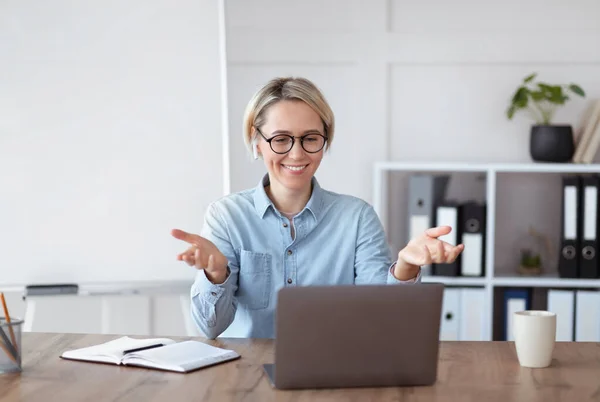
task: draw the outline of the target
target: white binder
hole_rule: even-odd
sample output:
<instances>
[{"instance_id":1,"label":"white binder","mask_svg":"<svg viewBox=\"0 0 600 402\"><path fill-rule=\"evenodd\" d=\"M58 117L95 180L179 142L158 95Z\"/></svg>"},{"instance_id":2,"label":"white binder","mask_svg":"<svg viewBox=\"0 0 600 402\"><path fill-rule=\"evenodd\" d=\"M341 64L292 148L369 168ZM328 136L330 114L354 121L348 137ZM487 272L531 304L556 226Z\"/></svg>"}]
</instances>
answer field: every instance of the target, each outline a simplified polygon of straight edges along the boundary
<instances>
[{"instance_id":1,"label":"white binder","mask_svg":"<svg viewBox=\"0 0 600 402\"><path fill-rule=\"evenodd\" d=\"M436 212L436 219L435 226L449 226L453 229L451 232L445 235L438 237L438 239L446 242L452 245L457 245L458 225L458 206L438 206Z\"/></svg>"},{"instance_id":2,"label":"white binder","mask_svg":"<svg viewBox=\"0 0 600 402\"><path fill-rule=\"evenodd\" d=\"M564 277L575 278L579 276L579 253L580 243L579 234L580 230L579 225L579 208L581 193L580 195L581 181L579 176L569 175L562 178L563 187L562 204L562 232L560 242L560 248L558 268L559 277Z\"/></svg>"},{"instance_id":3,"label":"white binder","mask_svg":"<svg viewBox=\"0 0 600 402\"><path fill-rule=\"evenodd\" d=\"M461 289L457 288L451 288L445 287L443 295L443 302L441 319L440 340L448 341L455 340L460 340L459 328Z\"/></svg>"},{"instance_id":4,"label":"white binder","mask_svg":"<svg viewBox=\"0 0 600 402\"><path fill-rule=\"evenodd\" d=\"M548 310L557 314L556 341L573 341L574 323L574 318L575 296L574 291L568 290L558 290L552 289L548 291Z\"/></svg>"},{"instance_id":5,"label":"white binder","mask_svg":"<svg viewBox=\"0 0 600 402\"><path fill-rule=\"evenodd\" d=\"M576 293L576 305L575 309L576 313L575 328L575 341L600 342L600 292L592 290L578 290Z\"/></svg>"},{"instance_id":6,"label":"white binder","mask_svg":"<svg viewBox=\"0 0 600 402\"><path fill-rule=\"evenodd\" d=\"M464 244L464 249L462 253L461 270L461 274L464 276L482 276L483 260L482 256L485 245L483 243L483 235L480 233L462 233L462 244Z\"/></svg>"},{"instance_id":7,"label":"white binder","mask_svg":"<svg viewBox=\"0 0 600 402\"><path fill-rule=\"evenodd\" d=\"M485 293L484 289L478 288L461 288L460 327L459 336L461 341L481 341L485 339L486 332L485 329L485 313L486 309L485 302Z\"/></svg>"}]
</instances>

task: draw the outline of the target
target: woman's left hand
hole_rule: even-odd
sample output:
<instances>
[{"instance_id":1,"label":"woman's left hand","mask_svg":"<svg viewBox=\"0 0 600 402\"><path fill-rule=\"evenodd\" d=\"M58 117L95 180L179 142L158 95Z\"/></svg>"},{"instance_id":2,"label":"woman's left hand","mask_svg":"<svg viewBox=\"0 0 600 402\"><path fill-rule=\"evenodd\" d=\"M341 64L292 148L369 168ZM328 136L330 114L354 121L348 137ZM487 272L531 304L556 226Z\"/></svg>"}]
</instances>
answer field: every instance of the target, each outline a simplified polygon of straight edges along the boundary
<instances>
[{"instance_id":1,"label":"woman's left hand","mask_svg":"<svg viewBox=\"0 0 600 402\"><path fill-rule=\"evenodd\" d=\"M452 228L449 226L441 226L432 228L426 230L422 235L410 240L406 247L400 250L394 272L394 276L400 280L408 280L416 277L422 265L450 263L454 262L464 248L463 243L455 246L437 238L451 232Z\"/></svg>"}]
</instances>

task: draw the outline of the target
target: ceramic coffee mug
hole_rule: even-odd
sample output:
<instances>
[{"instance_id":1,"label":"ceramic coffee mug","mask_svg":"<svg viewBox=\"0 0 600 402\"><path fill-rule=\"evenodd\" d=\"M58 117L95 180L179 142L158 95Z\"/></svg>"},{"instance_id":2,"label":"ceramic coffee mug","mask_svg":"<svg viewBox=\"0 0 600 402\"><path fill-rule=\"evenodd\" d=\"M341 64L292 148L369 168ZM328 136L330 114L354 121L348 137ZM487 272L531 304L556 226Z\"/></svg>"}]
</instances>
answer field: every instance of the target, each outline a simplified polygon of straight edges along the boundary
<instances>
[{"instance_id":1,"label":"ceramic coffee mug","mask_svg":"<svg viewBox=\"0 0 600 402\"><path fill-rule=\"evenodd\" d=\"M550 365L555 344L556 334L556 314L548 311L540 311L530 310L526 311L515 312L513 318L513 332L516 350L520 365L524 367L539 368L546 367Z\"/></svg>"}]
</instances>

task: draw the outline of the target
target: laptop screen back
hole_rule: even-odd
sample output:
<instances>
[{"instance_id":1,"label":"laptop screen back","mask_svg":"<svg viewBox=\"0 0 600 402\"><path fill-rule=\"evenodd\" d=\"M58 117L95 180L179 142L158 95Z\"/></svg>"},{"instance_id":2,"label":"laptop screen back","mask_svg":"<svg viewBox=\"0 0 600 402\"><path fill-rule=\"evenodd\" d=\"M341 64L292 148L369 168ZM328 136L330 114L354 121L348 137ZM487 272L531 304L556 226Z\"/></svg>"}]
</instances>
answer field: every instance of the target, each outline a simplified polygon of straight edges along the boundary
<instances>
[{"instance_id":1,"label":"laptop screen back","mask_svg":"<svg viewBox=\"0 0 600 402\"><path fill-rule=\"evenodd\" d=\"M374 386L428 385L436 381L443 284L423 284L395 285L325 286L284 288L278 294L278 305L276 315L276 342L274 375L276 388L317 388Z\"/></svg>"}]
</instances>

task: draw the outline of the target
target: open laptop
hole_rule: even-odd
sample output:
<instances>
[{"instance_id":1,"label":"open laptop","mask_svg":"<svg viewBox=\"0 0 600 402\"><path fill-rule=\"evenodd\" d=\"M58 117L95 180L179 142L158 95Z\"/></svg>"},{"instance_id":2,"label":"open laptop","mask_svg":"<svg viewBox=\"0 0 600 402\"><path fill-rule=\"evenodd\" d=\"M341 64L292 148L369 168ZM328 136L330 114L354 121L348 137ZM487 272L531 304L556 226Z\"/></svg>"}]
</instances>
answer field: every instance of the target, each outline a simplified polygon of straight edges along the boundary
<instances>
[{"instance_id":1,"label":"open laptop","mask_svg":"<svg viewBox=\"0 0 600 402\"><path fill-rule=\"evenodd\" d=\"M444 285L437 283L420 283L408 285L359 285L298 287L284 288L278 292L276 319L275 363L263 366L273 386L279 389L329 388L431 385L437 380L438 353L441 311Z\"/></svg>"}]
</instances>

